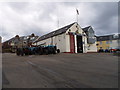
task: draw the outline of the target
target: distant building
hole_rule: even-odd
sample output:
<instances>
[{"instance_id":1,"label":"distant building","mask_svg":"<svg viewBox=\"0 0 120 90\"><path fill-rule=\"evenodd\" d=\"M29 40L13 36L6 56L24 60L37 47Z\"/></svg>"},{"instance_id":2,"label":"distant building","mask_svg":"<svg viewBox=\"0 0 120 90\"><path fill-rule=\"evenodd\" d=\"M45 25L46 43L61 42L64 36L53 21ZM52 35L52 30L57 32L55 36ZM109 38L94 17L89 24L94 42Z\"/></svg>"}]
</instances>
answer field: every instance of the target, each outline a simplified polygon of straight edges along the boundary
<instances>
[{"instance_id":1,"label":"distant building","mask_svg":"<svg viewBox=\"0 0 120 90\"><path fill-rule=\"evenodd\" d=\"M10 51L15 52L16 48L26 47L27 46L31 46L33 41L37 39L39 36L36 36L33 34L26 36L21 36L21 37L18 35L17 35L14 37L4 42L3 41L2 49L10 49Z\"/></svg>"},{"instance_id":2,"label":"distant building","mask_svg":"<svg viewBox=\"0 0 120 90\"><path fill-rule=\"evenodd\" d=\"M95 34L92 27L90 26L85 28L81 28L77 22L76 22L74 23L73 23L64 27L61 28L55 31L54 31L42 36L32 44L35 45L56 45L58 49L60 49L61 52L76 53L82 53L93 52L97 52L96 42L96 38L94 34Z\"/></svg>"},{"instance_id":3,"label":"distant building","mask_svg":"<svg viewBox=\"0 0 120 90\"><path fill-rule=\"evenodd\" d=\"M97 48L99 51L100 48L105 49L115 49L120 48L120 34L115 34L111 35L99 36L97 36Z\"/></svg>"}]
</instances>

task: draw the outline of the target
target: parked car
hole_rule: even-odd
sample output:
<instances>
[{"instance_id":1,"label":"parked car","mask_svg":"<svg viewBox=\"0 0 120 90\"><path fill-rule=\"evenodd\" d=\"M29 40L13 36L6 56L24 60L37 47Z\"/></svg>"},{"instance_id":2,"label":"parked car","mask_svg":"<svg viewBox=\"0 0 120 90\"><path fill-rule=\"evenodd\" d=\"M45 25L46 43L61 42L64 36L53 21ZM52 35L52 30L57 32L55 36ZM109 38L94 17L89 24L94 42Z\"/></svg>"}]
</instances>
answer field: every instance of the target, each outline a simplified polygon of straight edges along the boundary
<instances>
[{"instance_id":1,"label":"parked car","mask_svg":"<svg viewBox=\"0 0 120 90\"><path fill-rule=\"evenodd\" d=\"M109 49L104 49L106 50L103 52L107 53L111 51Z\"/></svg>"},{"instance_id":2,"label":"parked car","mask_svg":"<svg viewBox=\"0 0 120 90\"><path fill-rule=\"evenodd\" d=\"M112 52L120 51L120 48L113 48L115 49L110 49L111 53Z\"/></svg>"},{"instance_id":3,"label":"parked car","mask_svg":"<svg viewBox=\"0 0 120 90\"><path fill-rule=\"evenodd\" d=\"M116 52L117 49L110 49L111 52Z\"/></svg>"},{"instance_id":4,"label":"parked car","mask_svg":"<svg viewBox=\"0 0 120 90\"><path fill-rule=\"evenodd\" d=\"M104 49L99 49L98 52L104 52Z\"/></svg>"}]
</instances>

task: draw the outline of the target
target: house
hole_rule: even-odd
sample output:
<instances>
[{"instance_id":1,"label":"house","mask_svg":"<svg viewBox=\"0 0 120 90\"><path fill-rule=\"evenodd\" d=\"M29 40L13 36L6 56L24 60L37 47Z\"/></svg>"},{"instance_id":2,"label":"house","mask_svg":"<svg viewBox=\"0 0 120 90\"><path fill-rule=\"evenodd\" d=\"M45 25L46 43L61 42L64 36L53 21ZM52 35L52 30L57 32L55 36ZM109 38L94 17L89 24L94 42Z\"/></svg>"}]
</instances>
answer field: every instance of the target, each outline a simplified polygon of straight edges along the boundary
<instances>
[{"instance_id":1,"label":"house","mask_svg":"<svg viewBox=\"0 0 120 90\"><path fill-rule=\"evenodd\" d=\"M22 47L31 46L33 41L37 39L39 36L36 36L33 34L25 36L18 37L20 36L18 35L16 35L14 39L15 40L12 40L10 44L11 44L11 46L15 47L19 47L17 48Z\"/></svg>"},{"instance_id":2,"label":"house","mask_svg":"<svg viewBox=\"0 0 120 90\"><path fill-rule=\"evenodd\" d=\"M115 49L120 48L120 34L114 34L110 35L98 36L97 37L97 49L99 50L101 48L105 50L106 49Z\"/></svg>"},{"instance_id":3,"label":"house","mask_svg":"<svg viewBox=\"0 0 120 90\"><path fill-rule=\"evenodd\" d=\"M11 45L10 46L10 42L15 38L12 38L2 43L2 50L9 49Z\"/></svg>"},{"instance_id":4,"label":"house","mask_svg":"<svg viewBox=\"0 0 120 90\"><path fill-rule=\"evenodd\" d=\"M2 48L3 50L8 49L9 49L9 51L15 52L16 48L26 47L27 46L31 46L33 41L37 39L39 36L36 36L33 34L25 36L23 36L19 37L21 36L17 35L14 37L4 42Z\"/></svg>"},{"instance_id":5,"label":"house","mask_svg":"<svg viewBox=\"0 0 120 90\"><path fill-rule=\"evenodd\" d=\"M39 38L39 39L34 42L33 45L55 45L58 47L56 48L60 50L60 52L75 53L82 53L93 52L97 52L96 41L92 27L82 29L77 22L73 22L75 23L70 24L59 29L49 33L40 37ZM84 31L85 29L86 31L86 32Z\"/></svg>"},{"instance_id":6,"label":"house","mask_svg":"<svg viewBox=\"0 0 120 90\"><path fill-rule=\"evenodd\" d=\"M87 37L87 52L97 52L97 50L96 43L97 45L95 33L92 27L90 26L86 27L81 29L86 33Z\"/></svg>"}]
</instances>

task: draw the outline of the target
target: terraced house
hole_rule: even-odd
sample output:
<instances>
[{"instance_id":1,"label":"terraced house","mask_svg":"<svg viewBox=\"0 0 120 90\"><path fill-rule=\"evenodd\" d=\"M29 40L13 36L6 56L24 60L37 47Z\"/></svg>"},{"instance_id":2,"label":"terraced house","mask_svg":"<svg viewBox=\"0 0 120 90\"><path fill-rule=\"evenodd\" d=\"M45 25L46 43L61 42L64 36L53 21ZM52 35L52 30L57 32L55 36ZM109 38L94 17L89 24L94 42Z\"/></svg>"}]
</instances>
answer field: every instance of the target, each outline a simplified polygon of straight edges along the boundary
<instances>
[{"instance_id":1,"label":"terraced house","mask_svg":"<svg viewBox=\"0 0 120 90\"><path fill-rule=\"evenodd\" d=\"M79 24L77 22L73 22L75 23L70 24L59 29L54 31L42 36L32 44L35 45L54 45L58 47L56 48L60 50L60 52L75 53L82 53L93 52L97 52L96 39L95 35L93 34L95 34L93 28L90 26L85 28L81 28Z\"/></svg>"},{"instance_id":2,"label":"terraced house","mask_svg":"<svg viewBox=\"0 0 120 90\"><path fill-rule=\"evenodd\" d=\"M25 36L21 36L17 35L16 36L4 42L3 43L2 48L5 52L7 50L8 51L15 52L16 48L24 47L29 46L31 46L32 42L38 38L40 36L37 36L33 34Z\"/></svg>"},{"instance_id":3,"label":"terraced house","mask_svg":"<svg viewBox=\"0 0 120 90\"><path fill-rule=\"evenodd\" d=\"M120 48L120 34L113 34L111 35L97 36L97 47L98 51L100 48L105 49L116 49Z\"/></svg>"}]
</instances>

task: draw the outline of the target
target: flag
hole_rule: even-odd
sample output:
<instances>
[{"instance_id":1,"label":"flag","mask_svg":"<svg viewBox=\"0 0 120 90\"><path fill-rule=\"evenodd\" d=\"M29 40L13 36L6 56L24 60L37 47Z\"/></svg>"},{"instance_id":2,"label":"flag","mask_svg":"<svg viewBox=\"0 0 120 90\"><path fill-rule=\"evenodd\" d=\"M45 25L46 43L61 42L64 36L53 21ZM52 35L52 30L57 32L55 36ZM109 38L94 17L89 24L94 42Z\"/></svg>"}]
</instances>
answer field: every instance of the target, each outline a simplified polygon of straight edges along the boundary
<instances>
[{"instance_id":1,"label":"flag","mask_svg":"<svg viewBox=\"0 0 120 90\"><path fill-rule=\"evenodd\" d=\"M79 12L77 8L76 11L79 16Z\"/></svg>"}]
</instances>

